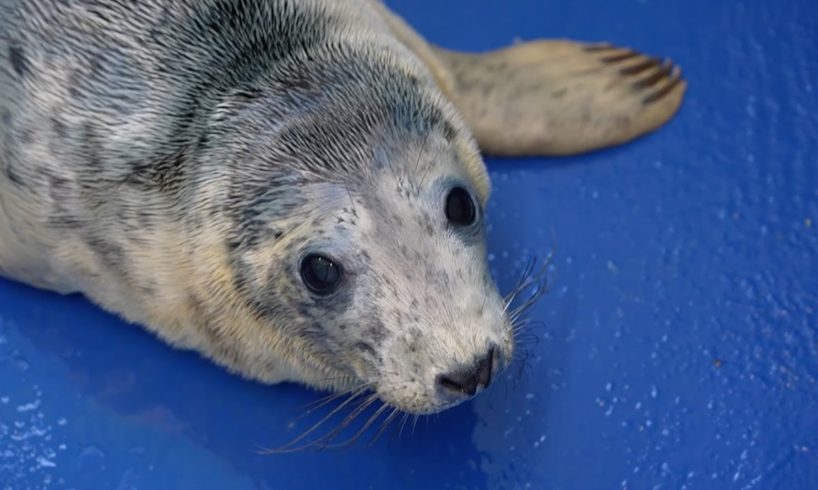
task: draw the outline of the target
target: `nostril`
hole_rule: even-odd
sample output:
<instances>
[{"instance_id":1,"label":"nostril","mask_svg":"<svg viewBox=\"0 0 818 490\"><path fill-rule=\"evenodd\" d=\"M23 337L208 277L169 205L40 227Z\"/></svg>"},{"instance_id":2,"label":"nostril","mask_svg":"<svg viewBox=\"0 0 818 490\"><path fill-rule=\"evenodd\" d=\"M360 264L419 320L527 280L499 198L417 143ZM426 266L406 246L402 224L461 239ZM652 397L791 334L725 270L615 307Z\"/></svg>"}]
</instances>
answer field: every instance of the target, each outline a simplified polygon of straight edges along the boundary
<instances>
[{"instance_id":1,"label":"nostril","mask_svg":"<svg viewBox=\"0 0 818 490\"><path fill-rule=\"evenodd\" d=\"M450 392L458 394L463 394L474 395L476 392L476 384L472 378L463 378L459 380L455 380L452 376L440 375L437 379L438 385Z\"/></svg>"},{"instance_id":2,"label":"nostril","mask_svg":"<svg viewBox=\"0 0 818 490\"><path fill-rule=\"evenodd\" d=\"M490 384L492 376L495 351L495 347L493 345L489 350L487 356L480 360L477 367L477 374L478 384L486 388Z\"/></svg>"},{"instance_id":3,"label":"nostril","mask_svg":"<svg viewBox=\"0 0 818 490\"><path fill-rule=\"evenodd\" d=\"M439 387L453 394L471 396L475 395L478 389L487 387L490 383L492 378L496 349L493 345L486 355L466 369L462 369L437 376L436 382Z\"/></svg>"}]
</instances>

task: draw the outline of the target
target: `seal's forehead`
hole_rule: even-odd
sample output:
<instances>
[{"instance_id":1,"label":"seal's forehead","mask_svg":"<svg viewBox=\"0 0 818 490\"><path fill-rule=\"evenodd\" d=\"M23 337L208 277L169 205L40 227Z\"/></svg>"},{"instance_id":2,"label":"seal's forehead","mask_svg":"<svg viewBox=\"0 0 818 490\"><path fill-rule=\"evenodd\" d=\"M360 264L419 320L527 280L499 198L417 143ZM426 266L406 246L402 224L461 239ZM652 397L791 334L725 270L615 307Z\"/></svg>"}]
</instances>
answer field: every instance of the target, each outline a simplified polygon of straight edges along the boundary
<instances>
[{"instance_id":1,"label":"seal's forehead","mask_svg":"<svg viewBox=\"0 0 818 490\"><path fill-rule=\"evenodd\" d=\"M442 95L438 90L426 92L426 100L437 109L440 119L444 121L444 126L446 139L452 146L457 160L477 195L481 205L485 206L490 195L491 188L487 170L476 140L471 131L466 125L464 119L451 102Z\"/></svg>"},{"instance_id":2,"label":"seal's forehead","mask_svg":"<svg viewBox=\"0 0 818 490\"><path fill-rule=\"evenodd\" d=\"M469 141L456 141L455 148L458 158L462 164L466 173L470 179L481 205L485 207L487 203L491 190L490 182L486 166L479 151L470 136L463 138Z\"/></svg>"}]
</instances>

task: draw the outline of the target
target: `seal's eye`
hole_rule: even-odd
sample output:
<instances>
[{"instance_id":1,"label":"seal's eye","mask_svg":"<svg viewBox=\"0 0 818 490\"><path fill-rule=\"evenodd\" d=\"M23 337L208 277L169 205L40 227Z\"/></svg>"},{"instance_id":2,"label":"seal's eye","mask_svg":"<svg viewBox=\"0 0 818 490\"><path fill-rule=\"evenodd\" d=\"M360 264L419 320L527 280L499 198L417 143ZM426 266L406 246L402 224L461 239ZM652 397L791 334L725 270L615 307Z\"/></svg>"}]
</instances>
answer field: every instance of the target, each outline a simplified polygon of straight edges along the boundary
<instances>
[{"instance_id":1,"label":"seal's eye","mask_svg":"<svg viewBox=\"0 0 818 490\"><path fill-rule=\"evenodd\" d=\"M473 199L469 192L461 187L453 187L446 198L445 210L446 216L450 223L457 226L467 226L473 224L476 219L476 207Z\"/></svg>"},{"instance_id":2,"label":"seal's eye","mask_svg":"<svg viewBox=\"0 0 818 490\"><path fill-rule=\"evenodd\" d=\"M329 295L337 288L340 283L342 274L341 266L328 258L317 254L312 254L305 257L302 261L300 267L301 278L305 285L313 292L319 295Z\"/></svg>"}]
</instances>

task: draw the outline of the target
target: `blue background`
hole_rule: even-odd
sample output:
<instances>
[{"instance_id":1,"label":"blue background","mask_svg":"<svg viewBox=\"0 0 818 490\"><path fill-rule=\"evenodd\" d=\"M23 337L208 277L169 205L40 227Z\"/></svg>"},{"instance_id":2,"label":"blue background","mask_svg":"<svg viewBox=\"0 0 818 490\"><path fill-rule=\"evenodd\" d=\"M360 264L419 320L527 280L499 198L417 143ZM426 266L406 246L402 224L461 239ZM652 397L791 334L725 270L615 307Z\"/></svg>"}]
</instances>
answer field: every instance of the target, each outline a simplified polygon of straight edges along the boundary
<instances>
[{"instance_id":1,"label":"blue background","mask_svg":"<svg viewBox=\"0 0 818 490\"><path fill-rule=\"evenodd\" d=\"M432 41L454 48L477 50L503 46L516 38L559 37L610 41L671 58L680 63L691 86L680 114L659 132L626 146L572 159L488 160L495 188L489 211L491 265L502 289L509 290L527 259L554 251L551 292L532 312L540 342L528 344L531 354L523 376L501 382L471 403L419 421L415 429L382 438L373 449L361 444L349 450L262 456L252 452L260 445L277 446L304 429L309 418L289 427L306 404L323 396L295 386L264 387L229 375L192 354L172 350L135 326L127 325L76 297L66 298L0 280L0 489L51 488L157 489L162 488L579 488L688 489L818 488L818 119L818 7L812 0L723 2L708 0L658 0L438 1L394 0L389 3Z\"/></svg>"}]
</instances>

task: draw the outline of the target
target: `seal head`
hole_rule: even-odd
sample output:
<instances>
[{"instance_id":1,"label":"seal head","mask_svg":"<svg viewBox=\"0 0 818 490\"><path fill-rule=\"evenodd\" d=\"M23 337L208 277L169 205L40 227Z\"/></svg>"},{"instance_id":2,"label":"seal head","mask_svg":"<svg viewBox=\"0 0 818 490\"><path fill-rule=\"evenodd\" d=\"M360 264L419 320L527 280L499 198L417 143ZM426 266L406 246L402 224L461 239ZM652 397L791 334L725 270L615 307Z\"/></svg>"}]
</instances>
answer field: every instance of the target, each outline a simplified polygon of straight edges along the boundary
<instances>
[{"instance_id":1,"label":"seal head","mask_svg":"<svg viewBox=\"0 0 818 490\"><path fill-rule=\"evenodd\" d=\"M488 181L476 147L458 117L428 79L385 54L365 56L338 51L325 61L318 58L287 67L288 92L269 88L285 81L266 79L231 95L212 118L214 136L200 161L217 162L222 171L203 163L197 167L201 183L193 209L231 217L227 227L201 219L198 257L223 257L230 281L219 280L220 269L197 282L205 287L195 297L212 299L206 316L211 333L206 349L225 364L257 378L291 379L337 390L373 389L385 403L411 413L436 412L460 402L487 386L512 355L512 335L504 304L489 274L486 259L484 206L488 195ZM297 371L281 376L281 359ZM227 298L232 302L213 309L213 298ZM230 321L215 322L221 311L231 312ZM212 176L223 173L222 183Z\"/></svg>"},{"instance_id":2,"label":"seal head","mask_svg":"<svg viewBox=\"0 0 818 490\"><path fill-rule=\"evenodd\" d=\"M211 177L198 194L203 201L196 210L227 202L231 234L215 246L226 244L232 283L198 295L218 299L232 289L244 306L232 320L222 325L242 323L244 327L220 334L207 351L234 357L226 363L259 378L275 377L280 368L274 361L284 359L299 372L292 379L338 390L373 389L385 403L411 413L433 413L460 402L486 386L512 355L511 329L501 298L489 274L486 259L484 205L489 190L478 152L453 110L419 74L403 73L397 61L357 55L338 63L341 53L334 53L332 63L319 70L301 64L287 75L300 81L285 97L275 90L249 90L259 97L228 102L216 119L225 130L211 145L206 161L228 165L227 199L210 199ZM297 102L321 96L320 106ZM361 74L371 74L365 85L356 83ZM199 171L212 177L214 170L202 166ZM211 275L202 284L220 285ZM203 258L221 254L201 249ZM205 234L197 243L210 243ZM247 355L258 350L258 360Z\"/></svg>"},{"instance_id":3,"label":"seal head","mask_svg":"<svg viewBox=\"0 0 818 490\"><path fill-rule=\"evenodd\" d=\"M0 47L13 54L6 69L0 68L2 126L0 130L0 274L65 293L80 292L100 306L147 328L174 346L196 350L235 373L268 383L291 381L343 392L370 389L390 407L413 413L435 412L462 401L488 385L512 355L512 334L503 301L490 278L486 262L484 212L489 189L486 171L471 134L424 64L389 32L382 18L363 2L186 0L102 4L74 9L50 0L35 0L33 9L16 0L0 9Z\"/></svg>"}]
</instances>

